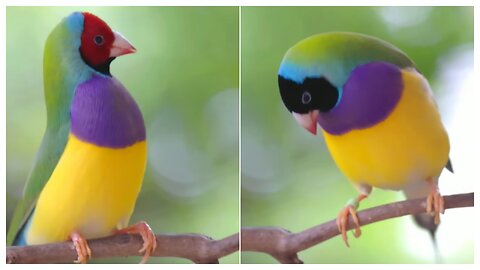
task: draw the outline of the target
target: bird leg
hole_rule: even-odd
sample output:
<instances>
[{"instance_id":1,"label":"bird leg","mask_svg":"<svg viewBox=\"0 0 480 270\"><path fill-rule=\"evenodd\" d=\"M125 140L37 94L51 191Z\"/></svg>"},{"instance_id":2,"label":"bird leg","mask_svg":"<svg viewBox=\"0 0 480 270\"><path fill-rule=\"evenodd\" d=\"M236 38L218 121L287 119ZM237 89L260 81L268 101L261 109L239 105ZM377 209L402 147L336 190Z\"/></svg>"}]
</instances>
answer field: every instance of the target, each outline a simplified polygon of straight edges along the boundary
<instances>
[{"instance_id":1,"label":"bird leg","mask_svg":"<svg viewBox=\"0 0 480 270\"><path fill-rule=\"evenodd\" d=\"M115 231L115 234L122 234L126 233L131 234L138 234L142 237L143 241L143 245L139 252L140 253L145 252L143 257L140 263L146 263L149 257L155 250L157 244L155 235L148 224L143 221L138 223L120 230Z\"/></svg>"},{"instance_id":2,"label":"bird leg","mask_svg":"<svg viewBox=\"0 0 480 270\"><path fill-rule=\"evenodd\" d=\"M357 239L361 234L360 225L356 210L358 207L360 202L368 196L367 194L360 194L359 196L348 201L346 206L342 209L337 217L337 226L339 231L342 235L342 238L348 248L349 246L347 232L348 218L350 214L356 226L353 234Z\"/></svg>"},{"instance_id":3,"label":"bird leg","mask_svg":"<svg viewBox=\"0 0 480 270\"><path fill-rule=\"evenodd\" d=\"M433 180L431 177L427 179L427 181L431 187L431 191L427 198L426 208L426 212L431 215L434 216L434 220L435 224L439 224L440 220L440 213L444 214L445 210L444 205L444 200L440 193L439 194L438 186Z\"/></svg>"},{"instance_id":4,"label":"bird leg","mask_svg":"<svg viewBox=\"0 0 480 270\"><path fill-rule=\"evenodd\" d=\"M86 240L79 232L75 231L70 235L70 236L77 253L77 260L73 261L76 263L80 263L84 264L85 263L91 258L92 254L90 249Z\"/></svg>"}]
</instances>

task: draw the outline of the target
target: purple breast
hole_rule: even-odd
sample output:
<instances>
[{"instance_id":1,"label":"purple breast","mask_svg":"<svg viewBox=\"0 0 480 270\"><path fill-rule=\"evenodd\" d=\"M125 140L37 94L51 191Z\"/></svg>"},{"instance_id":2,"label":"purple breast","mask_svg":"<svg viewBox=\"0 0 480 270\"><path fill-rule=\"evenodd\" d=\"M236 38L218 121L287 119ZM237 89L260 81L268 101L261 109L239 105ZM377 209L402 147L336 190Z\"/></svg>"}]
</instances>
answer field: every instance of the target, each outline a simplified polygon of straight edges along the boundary
<instances>
[{"instance_id":1,"label":"purple breast","mask_svg":"<svg viewBox=\"0 0 480 270\"><path fill-rule=\"evenodd\" d=\"M373 62L356 67L352 72L343 87L343 92L340 101L335 108L325 113L319 113L318 122L323 129L330 134L336 135L340 135L355 129L362 129L370 127L386 119L393 110L399 101L403 90L403 81L400 69L394 65L384 62Z\"/></svg>"},{"instance_id":2,"label":"purple breast","mask_svg":"<svg viewBox=\"0 0 480 270\"><path fill-rule=\"evenodd\" d=\"M80 85L76 88L71 107L71 132L80 139L99 146L113 148L121 148L129 146L146 138L144 122L142 115L136 103L128 92L119 81L112 77L106 77L93 75L91 79Z\"/></svg>"}]
</instances>

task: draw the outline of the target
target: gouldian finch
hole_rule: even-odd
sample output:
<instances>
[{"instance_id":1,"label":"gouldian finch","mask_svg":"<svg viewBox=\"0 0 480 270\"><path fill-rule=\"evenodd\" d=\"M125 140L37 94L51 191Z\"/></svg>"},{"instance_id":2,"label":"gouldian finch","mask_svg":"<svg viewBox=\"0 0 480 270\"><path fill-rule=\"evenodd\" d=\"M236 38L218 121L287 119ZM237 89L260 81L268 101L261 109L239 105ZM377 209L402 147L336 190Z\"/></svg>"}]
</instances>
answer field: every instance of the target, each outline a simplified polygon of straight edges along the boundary
<instances>
[{"instance_id":1,"label":"gouldian finch","mask_svg":"<svg viewBox=\"0 0 480 270\"><path fill-rule=\"evenodd\" d=\"M346 245L349 246L346 231L349 216L351 215L356 225L354 233L356 237L360 236L360 226L356 211L360 202L370 194L372 187L403 191L407 198L427 198L427 214L416 216L417 224L429 230L433 234L439 221L439 214L444 212L444 202L438 188L438 179L445 166L452 171L449 159L449 140L428 82L415 66L414 62L403 52L389 43L376 38L356 33L332 32L312 36L301 41L287 51L281 63L278 73L278 83L282 101L298 123L314 135L316 134L317 124L321 126L324 139L332 157L338 167L359 192L358 197L350 200L337 217L338 228Z\"/></svg>"},{"instance_id":2,"label":"gouldian finch","mask_svg":"<svg viewBox=\"0 0 480 270\"><path fill-rule=\"evenodd\" d=\"M110 72L110 64L118 56L133 53L137 50L119 33L114 31L103 21L95 15L85 12L75 12L62 20L49 35L44 49L44 85L47 113L47 127L32 171L25 187L23 199L19 203L14 214L7 238L7 245L31 245L72 240L78 255L76 262L85 263L92 255L86 239L98 238L118 233L141 234L144 244L140 252L144 252L143 263L156 248L155 235L144 221L128 227L129 220L142 184L146 163L146 134L143 117L135 101L125 88Z\"/></svg>"}]
</instances>

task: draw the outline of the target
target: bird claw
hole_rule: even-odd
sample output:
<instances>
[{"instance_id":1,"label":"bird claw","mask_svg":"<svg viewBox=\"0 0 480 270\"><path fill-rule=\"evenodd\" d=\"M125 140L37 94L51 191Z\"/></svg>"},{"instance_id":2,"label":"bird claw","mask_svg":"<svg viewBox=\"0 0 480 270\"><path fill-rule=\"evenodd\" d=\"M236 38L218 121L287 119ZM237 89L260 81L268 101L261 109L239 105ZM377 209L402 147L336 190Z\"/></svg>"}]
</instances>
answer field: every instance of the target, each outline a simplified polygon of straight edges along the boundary
<instances>
[{"instance_id":1,"label":"bird claw","mask_svg":"<svg viewBox=\"0 0 480 270\"><path fill-rule=\"evenodd\" d=\"M349 215L353 217L352 218L356 226L353 232L353 234L356 238L360 237L361 233L360 224L355 207L352 205L347 205L342 209L337 217L336 224L337 222L337 227L339 231L342 235L342 238L348 248L349 246L347 234L348 219Z\"/></svg>"},{"instance_id":2,"label":"bird claw","mask_svg":"<svg viewBox=\"0 0 480 270\"><path fill-rule=\"evenodd\" d=\"M92 253L85 238L77 232L73 232L70 237L73 243L75 249L77 253L77 260L73 261L76 263L80 263L84 264L92 257Z\"/></svg>"},{"instance_id":3,"label":"bird claw","mask_svg":"<svg viewBox=\"0 0 480 270\"><path fill-rule=\"evenodd\" d=\"M155 235L148 224L142 221L136 224L123 229L117 231L116 234L126 233L133 234L138 234L142 237L143 241L142 247L139 251L139 253L145 253L140 263L142 264L146 263L151 254L155 251L157 244Z\"/></svg>"},{"instance_id":4,"label":"bird claw","mask_svg":"<svg viewBox=\"0 0 480 270\"><path fill-rule=\"evenodd\" d=\"M434 187L431 192L428 196L427 199L426 212L432 216L434 216L434 220L435 224L439 224L440 220L440 213L444 214L445 210L444 203L444 199L441 195L436 187Z\"/></svg>"}]
</instances>

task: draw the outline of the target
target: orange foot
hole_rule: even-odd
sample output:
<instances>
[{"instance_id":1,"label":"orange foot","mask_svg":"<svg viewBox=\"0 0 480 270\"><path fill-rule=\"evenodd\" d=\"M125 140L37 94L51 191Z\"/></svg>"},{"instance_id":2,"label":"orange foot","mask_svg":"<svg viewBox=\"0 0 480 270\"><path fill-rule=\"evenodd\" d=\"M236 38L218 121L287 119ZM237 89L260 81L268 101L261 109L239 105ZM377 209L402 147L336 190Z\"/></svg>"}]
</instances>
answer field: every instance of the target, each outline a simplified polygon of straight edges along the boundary
<instances>
[{"instance_id":1,"label":"orange foot","mask_svg":"<svg viewBox=\"0 0 480 270\"><path fill-rule=\"evenodd\" d=\"M431 178L427 180L430 183L431 187L431 193L428 195L427 199L427 203L426 212L431 215L434 216L434 220L435 224L439 224L440 220L440 213L444 214L445 210L444 205L444 200L438 190L438 186L433 182Z\"/></svg>"},{"instance_id":2,"label":"orange foot","mask_svg":"<svg viewBox=\"0 0 480 270\"><path fill-rule=\"evenodd\" d=\"M142 220L141 222L123 229L116 231L115 234L121 234L125 233L132 234L138 234L142 236L143 242L143 247L139 251L139 253L145 252L143 257L140 263L146 263L149 257L154 251L156 248L157 242L156 244L156 239L155 235L148 224Z\"/></svg>"},{"instance_id":3,"label":"orange foot","mask_svg":"<svg viewBox=\"0 0 480 270\"><path fill-rule=\"evenodd\" d=\"M347 247L349 247L348 238L346 233L347 233L348 218L350 214L351 215L353 219L356 226L354 233L353 233L356 238L358 238L361 234L360 226L358 218L355 207L352 205L346 205L340 212L336 220L338 229L341 234L342 234L342 238L345 243Z\"/></svg>"},{"instance_id":4,"label":"orange foot","mask_svg":"<svg viewBox=\"0 0 480 270\"><path fill-rule=\"evenodd\" d=\"M77 260L73 261L76 263L82 263L82 264L86 263L88 259L90 259L92 255L91 251L86 240L81 234L77 232L73 232L70 236L71 239L73 243L77 253Z\"/></svg>"},{"instance_id":5,"label":"orange foot","mask_svg":"<svg viewBox=\"0 0 480 270\"><path fill-rule=\"evenodd\" d=\"M342 235L342 238L348 248L349 246L347 234L347 230L349 215L351 215L354 222L356 226L353 234L357 239L361 234L360 224L359 221L356 210L358 208L359 202L367 197L367 195L361 194L357 198L352 200L342 209L337 217L336 223L339 231Z\"/></svg>"}]
</instances>

